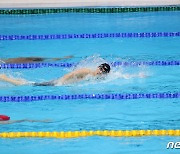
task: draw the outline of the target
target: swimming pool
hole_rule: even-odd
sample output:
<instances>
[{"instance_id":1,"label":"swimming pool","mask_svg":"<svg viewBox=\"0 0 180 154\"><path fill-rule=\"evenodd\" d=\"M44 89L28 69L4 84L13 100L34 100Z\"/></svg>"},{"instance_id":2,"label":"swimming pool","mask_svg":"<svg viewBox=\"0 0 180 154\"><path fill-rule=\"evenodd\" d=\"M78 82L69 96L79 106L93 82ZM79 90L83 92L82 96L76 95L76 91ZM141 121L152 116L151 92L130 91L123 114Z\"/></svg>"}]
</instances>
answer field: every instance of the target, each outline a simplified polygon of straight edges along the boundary
<instances>
[{"instance_id":1,"label":"swimming pool","mask_svg":"<svg viewBox=\"0 0 180 154\"><path fill-rule=\"evenodd\" d=\"M179 98L171 99L131 99L127 100L97 99L59 100L52 100L25 102L0 102L0 113L10 115L12 120L27 119L34 119L36 120L49 119L53 121L49 123L19 123L7 125L0 125L0 132L21 132L62 131L95 130L131 130L179 129L180 124L179 119ZM135 62L144 61L168 61L180 59L180 37L152 37L148 38L110 38L70 39L36 40L8 40L0 41L0 58L7 58L29 56L58 57L73 55L74 58L60 62L67 62L71 63L78 62L78 68L87 67L95 68L100 63L105 61L109 62L120 61L127 62L131 61ZM63 34L81 34L104 33L111 33L166 32L180 32L180 12L174 11L172 12L145 12L110 14L66 14L24 15L10 16L0 15L0 35L30 35ZM50 87L16 86L0 82L0 96L48 95L95 94L136 93L180 92L180 84L179 75L180 73L179 66L152 66L126 67L122 66L120 67L112 67L112 71L105 80L97 81L87 81L69 86ZM166 145L170 141L176 142L180 140L179 137L162 136L142 137L105 137L96 136L92 137L87 137L68 139L28 138L14 139L6 139L0 138L0 145L1 153L97 153L177 153L179 149L166 149ZM0 73L5 73L15 77L24 78L28 80L37 82L50 80L61 76L75 68L48 67L35 69L1 69ZM142 72L146 73L148 77L143 79L135 78L127 80L119 78L119 74L122 73L135 73Z\"/></svg>"}]
</instances>

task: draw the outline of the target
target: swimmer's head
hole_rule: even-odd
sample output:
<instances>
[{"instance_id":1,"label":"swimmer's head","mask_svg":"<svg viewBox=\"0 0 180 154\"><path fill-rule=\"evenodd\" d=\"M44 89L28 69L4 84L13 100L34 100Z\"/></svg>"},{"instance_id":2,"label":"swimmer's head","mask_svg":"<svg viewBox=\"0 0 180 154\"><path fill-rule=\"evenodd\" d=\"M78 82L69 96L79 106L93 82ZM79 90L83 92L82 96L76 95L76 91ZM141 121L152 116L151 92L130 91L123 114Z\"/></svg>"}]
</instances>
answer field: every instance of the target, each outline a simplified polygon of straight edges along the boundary
<instances>
[{"instance_id":1,"label":"swimmer's head","mask_svg":"<svg viewBox=\"0 0 180 154\"><path fill-rule=\"evenodd\" d=\"M97 74L106 74L110 72L110 68L111 69L109 64L105 63L104 63L100 65L99 65L97 70L98 70Z\"/></svg>"}]
</instances>

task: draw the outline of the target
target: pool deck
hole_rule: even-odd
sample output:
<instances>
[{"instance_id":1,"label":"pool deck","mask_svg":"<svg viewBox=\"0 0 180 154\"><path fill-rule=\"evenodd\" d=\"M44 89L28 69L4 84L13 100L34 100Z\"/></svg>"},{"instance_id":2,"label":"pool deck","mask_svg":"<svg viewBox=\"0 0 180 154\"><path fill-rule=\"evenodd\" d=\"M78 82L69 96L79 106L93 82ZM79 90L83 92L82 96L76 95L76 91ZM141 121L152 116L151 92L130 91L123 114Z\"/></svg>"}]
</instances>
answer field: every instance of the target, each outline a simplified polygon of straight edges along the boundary
<instances>
[{"instance_id":1,"label":"pool deck","mask_svg":"<svg viewBox=\"0 0 180 154\"><path fill-rule=\"evenodd\" d=\"M38 8L63 7L85 7L108 6L155 6L174 5L180 5L180 0L0 0L0 8Z\"/></svg>"}]
</instances>

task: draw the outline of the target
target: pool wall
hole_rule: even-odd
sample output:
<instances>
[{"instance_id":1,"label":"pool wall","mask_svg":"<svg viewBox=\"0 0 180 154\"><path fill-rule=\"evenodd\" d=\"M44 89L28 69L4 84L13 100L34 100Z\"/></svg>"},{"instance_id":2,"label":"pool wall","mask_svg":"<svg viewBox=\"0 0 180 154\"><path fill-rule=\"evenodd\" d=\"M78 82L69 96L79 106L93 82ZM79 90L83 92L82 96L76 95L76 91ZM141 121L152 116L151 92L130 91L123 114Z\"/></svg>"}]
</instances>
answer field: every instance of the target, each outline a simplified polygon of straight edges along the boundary
<instances>
[{"instance_id":1,"label":"pool wall","mask_svg":"<svg viewBox=\"0 0 180 154\"><path fill-rule=\"evenodd\" d=\"M140 0L125 0L127 1L121 0L94 0L96 1L88 0L48 0L1 0L0 3L0 8L28 8L47 7L77 7L94 6L153 6L172 5L180 5L180 0Z\"/></svg>"}]
</instances>

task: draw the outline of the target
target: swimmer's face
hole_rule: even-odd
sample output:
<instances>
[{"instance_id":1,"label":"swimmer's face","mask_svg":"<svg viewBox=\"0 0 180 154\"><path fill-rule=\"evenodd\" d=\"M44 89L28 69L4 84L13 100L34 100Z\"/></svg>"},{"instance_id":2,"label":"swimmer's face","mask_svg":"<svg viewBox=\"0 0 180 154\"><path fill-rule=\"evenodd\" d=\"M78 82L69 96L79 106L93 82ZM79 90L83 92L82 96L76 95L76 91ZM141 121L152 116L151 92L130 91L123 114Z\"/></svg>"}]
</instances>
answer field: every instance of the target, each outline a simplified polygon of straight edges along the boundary
<instances>
[{"instance_id":1,"label":"swimmer's face","mask_svg":"<svg viewBox=\"0 0 180 154\"><path fill-rule=\"evenodd\" d=\"M99 68L97 68L96 71L96 75L103 75L104 74L103 71Z\"/></svg>"},{"instance_id":2,"label":"swimmer's face","mask_svg":"<svg viewBox=\"0 0 180 154\"><path fill-rule=\"evenodd\" d=\"M96 70L96 75L104 75L109 74L104 70L103 69L103 68L98 67Z\"/></svg>"}]
</instances>

